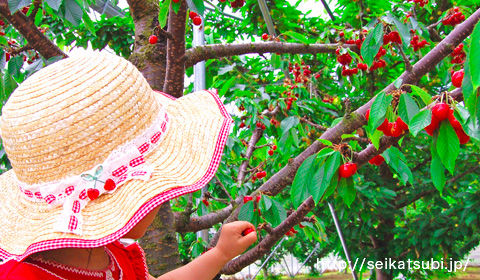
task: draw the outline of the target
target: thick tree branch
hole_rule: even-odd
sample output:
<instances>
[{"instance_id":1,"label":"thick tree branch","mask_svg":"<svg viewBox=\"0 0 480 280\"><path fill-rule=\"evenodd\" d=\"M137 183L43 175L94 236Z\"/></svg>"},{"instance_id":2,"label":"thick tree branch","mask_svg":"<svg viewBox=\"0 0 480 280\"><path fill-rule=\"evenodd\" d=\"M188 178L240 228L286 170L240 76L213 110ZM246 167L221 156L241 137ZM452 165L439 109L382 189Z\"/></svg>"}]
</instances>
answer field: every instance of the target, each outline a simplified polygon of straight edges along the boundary
<instances>
[{"instance_id":1,"label":"thick tree branch","mask_svg":"<svg viewBox=\"0 0 480 280\"><path fill-rule=\"evenodd\" d=\"M238 272L248 265L254 262L269 251L275 244L282 237L295 225L303 221L303 218L314 208L315 204L312 197L310 197L301 204L295 212L294 212L278 226L272 230L270 234L268 235L254 247L239 257L227 263L221 271L222 274L233 274Z\"/></svg>"},{"instance_id":2,"label":"thick tree branch","mask_svg":"<svg viewBox=\"0 0 480 280\"><path fill-rule=\"evenodd\" d=\"M28 45L38 51L44 58L48 59L56 56L67 57L67 55L62 51L39 30L32 20L25 16L22 12L18 11L12 15L9 9L7 0L0 0L0 14L13 25L24 38L28 41Z\"/></svg>"},{"instance_id":3,"label":"thick tree branch","mask_svg":"<svg viewBox=\"0 0 480 280\"><path fill-rule=\"evenodd\" d=\"M310 44L275 42L270 42L247 43L231 44L215 44L200 46L187 50L185 54L185 67L187 68L192 66L201 61L211 59L245 54L256 53L260 54L269 53L282 53L301 54L308 53L312 54L323 53L335 53L335 50L340 46L357 50L356 45L346 44Z\"/></svg>"},{"instance_id":4,"label":"thick tree branch","mask_svg":"<svg viewBox=\"0 0 480 280\"><path fill-rule=\"evenodd\" d=\"M246 160L243 161L239 169L239 171L237 177L237 185L240 187L243 183L244 182L247 171L247 169L250 159L254 152L256 147L255 146L258 141L259 141L263 134L263 129L256 127L252 134L252 135L248 144L247 149L245 156Z\"/></svg>"},{"instance_id":5,"label":"thick tree branch","mask_svg":"<svg viewBox=\"0 0 480 280\"><path fill-rule=\"evenodd\" d=\"M168 31L176 40L167 40L167 66L164 86L163 91L175 97L181 97L183 94L185 67L185 36L186 14L187 6L185 0L181 0L181 4L177 14L171 6L168 19Z\"/></svg>"},{"instance_id":6,"label":"thick tree branch","mask_svg":"<svg viewBox=\"0 0 480 280\"><path fill-rule=\"evenodd\" d=\"M175 218L175 231L180 233L193 232L199 231L205 229L211 228L214 225L222 222L229 216L233 209L232 205L228 205L228 206L222 209L215 212L210 213L200 217L190 217L186 219L182 212L174 212Z\"/></svg>"}]
</instances>

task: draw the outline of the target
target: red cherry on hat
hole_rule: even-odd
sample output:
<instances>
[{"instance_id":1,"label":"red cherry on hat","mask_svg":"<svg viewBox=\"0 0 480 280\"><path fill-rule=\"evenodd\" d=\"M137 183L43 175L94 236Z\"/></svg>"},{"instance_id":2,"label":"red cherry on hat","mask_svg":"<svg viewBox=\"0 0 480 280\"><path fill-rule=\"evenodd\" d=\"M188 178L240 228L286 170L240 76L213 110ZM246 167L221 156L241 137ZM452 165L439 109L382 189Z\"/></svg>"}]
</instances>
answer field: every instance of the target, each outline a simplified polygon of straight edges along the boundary
<instances>
[{"instance_id":1,"label":"red cherry on hat","mask_svg":"<svg viewBox=\"0 0 480 280\"><path fill-rule=\"evenodd\" d=\"M111 179L107 179L104 185L104 189L107 191L111 191L115 189L116 187L116 183Z\"/></svg>"},{"instance_id":2,"label":"red cherry on hat","mask_svg":"<svg viewBox=\"0 0 480 280\"><path fill-rule=\"evenodd\" d=\"M88 196L90 200L96 200L94 199L98 198L99 194L99 191L100 190L91 188L87 190L87 196Z\"/></svg>"}]
</instances>

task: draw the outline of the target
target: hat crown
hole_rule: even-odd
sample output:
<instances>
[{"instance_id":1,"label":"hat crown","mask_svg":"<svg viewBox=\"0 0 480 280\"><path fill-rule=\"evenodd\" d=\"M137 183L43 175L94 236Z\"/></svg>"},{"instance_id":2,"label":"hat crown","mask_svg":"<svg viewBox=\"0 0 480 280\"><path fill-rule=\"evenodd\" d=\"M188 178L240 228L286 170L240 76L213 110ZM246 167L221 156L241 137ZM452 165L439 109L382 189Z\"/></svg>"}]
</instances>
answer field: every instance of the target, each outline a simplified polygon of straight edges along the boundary
<instances>
[{"instance_id":1,"label":"hat crown","mask_svg":"<svg viewBox=\"0 0 480 280\"><path fill-rule=\"evenodd\" d=\"M127 60L107 53L91 52L84 52L78 55L64 59L40 70L25 81L17 88L3 108L0 126L4 147L18 180L28 184L37 184L55 181L84 172L103 162L115 148L133 139L153 123L161 107L148 83L140 72Z\"/></svg>"}]
</instances>

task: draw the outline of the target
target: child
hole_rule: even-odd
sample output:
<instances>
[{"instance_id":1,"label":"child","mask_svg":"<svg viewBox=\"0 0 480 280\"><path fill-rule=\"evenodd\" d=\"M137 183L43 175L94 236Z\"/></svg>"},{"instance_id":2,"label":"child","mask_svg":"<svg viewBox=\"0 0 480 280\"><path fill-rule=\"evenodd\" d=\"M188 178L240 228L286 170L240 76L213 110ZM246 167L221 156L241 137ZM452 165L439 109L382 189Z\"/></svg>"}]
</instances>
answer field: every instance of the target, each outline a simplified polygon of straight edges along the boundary
<instances>
[{"instance_id":1,"label":"child","mask_svg":"<svg viewBox=\"0 0 480 280\"><path fill-rule=\"evenodd\" d=\"M216 172L233 121L215 93L207 91L193 93L178 99L152 90L144 78L132 64L122 58L106 53L84 52L53 64L35 73L18 87L3 107L0 126L3 145L13 168L0 176L0 258L6 262L0 266L0 280L39 279L98 279L119 280L156 279L147 273L143 252L137 243L126 246L119 242L120 238L138 239L143 235L155 216L161 204L181 195L195 191L206 185ZM242 232L254 226L247 222L234 222L223 226L217 246L188 264L161 276L157 279L212 279L227 262L242 252L257 240L255 232L243 236Z\"/></svg>"}]
</instances>

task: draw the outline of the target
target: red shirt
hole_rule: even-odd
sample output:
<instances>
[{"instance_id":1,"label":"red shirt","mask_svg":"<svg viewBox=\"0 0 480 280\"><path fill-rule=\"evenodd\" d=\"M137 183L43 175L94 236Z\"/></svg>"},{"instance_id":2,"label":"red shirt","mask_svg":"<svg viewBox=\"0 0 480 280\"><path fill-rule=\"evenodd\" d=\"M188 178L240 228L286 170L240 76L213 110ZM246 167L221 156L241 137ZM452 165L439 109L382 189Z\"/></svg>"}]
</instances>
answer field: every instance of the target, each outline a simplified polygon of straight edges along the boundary
<instances>
[{"instance_id":1,"label":"red shirt","mask_svg":"<svg viewBox=\"0 0 480 280\"><path fill-rule=\"evenodd\" d=\"M106 270L100 271L94 271L77 268L60 264L54 262L30 258L22 262L12 260L0 265L0 280L81 280L148 280L149 276L145 260L144 252L136 242L126 247L118 241L106 246L107 251L110 256L110 265Z\"/></svg>"}]
</instances>

